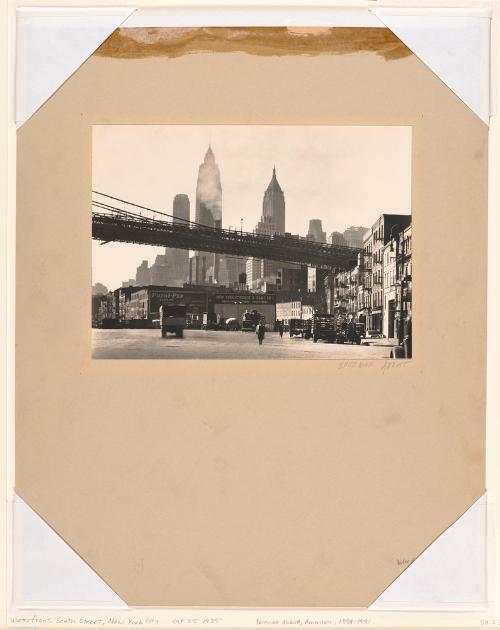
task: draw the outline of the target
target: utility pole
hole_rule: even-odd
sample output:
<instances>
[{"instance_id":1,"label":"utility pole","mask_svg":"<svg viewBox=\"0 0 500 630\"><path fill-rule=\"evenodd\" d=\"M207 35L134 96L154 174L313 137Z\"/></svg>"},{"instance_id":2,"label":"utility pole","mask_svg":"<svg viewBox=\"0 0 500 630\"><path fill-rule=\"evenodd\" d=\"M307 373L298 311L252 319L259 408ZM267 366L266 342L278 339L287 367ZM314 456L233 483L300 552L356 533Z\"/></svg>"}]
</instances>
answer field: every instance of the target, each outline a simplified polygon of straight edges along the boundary
<instances>
[{"instance_id":1,"label":"utility pole","mask_svg":"<svg viewBox=\"0 0 500 630\"><path fill-rule=\"evenodd\" d=\"M403 289L402 266L399 269L400 259L400 241L401 229L398 223L391 227L390 236L390 241L396 240L395 257L396 279L396 284L399 285L399 291L396 291L396 313L399 313L398 324L398 343L401 344L403 340ZM393 232L396 227L398 231L395 239L393 236Z\"/></svg>"}]
</instances>

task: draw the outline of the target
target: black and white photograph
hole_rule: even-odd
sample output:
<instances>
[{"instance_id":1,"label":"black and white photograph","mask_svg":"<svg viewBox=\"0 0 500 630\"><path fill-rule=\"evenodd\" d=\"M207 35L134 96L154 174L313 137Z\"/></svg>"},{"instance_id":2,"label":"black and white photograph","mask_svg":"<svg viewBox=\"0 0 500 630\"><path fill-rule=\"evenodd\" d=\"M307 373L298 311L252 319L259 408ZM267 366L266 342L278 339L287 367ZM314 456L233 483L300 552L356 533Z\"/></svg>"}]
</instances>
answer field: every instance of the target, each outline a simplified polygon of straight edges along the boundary
<instances>
[{"instance_id":1,"label":"black and white photograph","mask_svg":"<svg viewBox=\"0 0 500 630\"><path fill-rule=\"evenodd\" d=\"M93 359L408 359L412 357L412 313L411 126L95 125L92 134L92 355Z\"/></svg>"}]
</instances>

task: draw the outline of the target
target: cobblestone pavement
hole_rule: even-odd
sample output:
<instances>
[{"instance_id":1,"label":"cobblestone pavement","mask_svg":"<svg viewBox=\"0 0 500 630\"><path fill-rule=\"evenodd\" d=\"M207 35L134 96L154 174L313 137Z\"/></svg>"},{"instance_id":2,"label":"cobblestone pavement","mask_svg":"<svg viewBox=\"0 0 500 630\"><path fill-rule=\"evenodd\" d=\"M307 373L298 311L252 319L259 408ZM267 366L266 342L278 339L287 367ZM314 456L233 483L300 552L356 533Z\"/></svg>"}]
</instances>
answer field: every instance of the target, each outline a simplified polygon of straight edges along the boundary
<instances>
[{"instance_id":1,"label":"cobblestone pavement","mask_svg":"<svg viewBox=\"0 0 500 630\"><path fill-rule=\"evenodd\" d=\"M138 330L128 329L109 330L92 329L92 357L98 359L262 359L383 359L389 357L390 346L377 346L341 344L331 344L321 341L315 342L295 337L291 339L286 332L281 340L278 333L266 333L262 346L259 346L256 334L249 332L239 332L186 330L182 339L171 336L162 339L159 329Z\"/></svg>"}]
</instances>

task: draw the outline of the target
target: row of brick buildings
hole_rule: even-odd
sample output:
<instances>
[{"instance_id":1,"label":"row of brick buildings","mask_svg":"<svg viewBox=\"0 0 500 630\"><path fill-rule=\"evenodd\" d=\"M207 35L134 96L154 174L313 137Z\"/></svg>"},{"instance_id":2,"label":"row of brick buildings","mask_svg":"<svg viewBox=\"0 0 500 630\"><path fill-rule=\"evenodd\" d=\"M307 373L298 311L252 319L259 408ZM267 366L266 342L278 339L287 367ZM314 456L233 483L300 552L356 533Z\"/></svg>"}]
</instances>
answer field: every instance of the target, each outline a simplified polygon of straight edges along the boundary
<instances>
[{"instance_id":1,"label":"row of brick buildings","mask_svg":"<svg viewBox=\"0 0 500 630\"><path fill-rule=\"evenodd\" d=\"M306 285L281 296L276 303L276 318L287 324L290 319L311 319L314 312L324 311L337 316L341 320L364 324L366 331L374 331L385 337L402 339L405 319L411 318L412 302L412 280L411 215L382 214L364 236L362 250L358 256L357 264L350 269L325 275L312 268L308 270Z\"/></svg>"},{"instance_id":2,"label":"row of brick buildings","mask_svg":"<svg viewBox=\"0 0 500 630\"><path fill-rule=\"evenodd\" d=\"M382 214L365 236L362 252L358 256L357 265L352 269L329 275L325 280L325 287L327 311L351 321L365 324L367 330L373 330L389 338L400 337L402 333L400 329L405 318L411 317L412 264L411 253L411 215L402 215Z\"/></svg>"},{"instance_id":3,"label":"row of brick buildings","mask_svg":"<svg viewBox=\"0 0 500 630\"><path fill-rule=\"evenodd\" d=\"M92 299L92 323L94 327L123 327L138 328L153 327L158 322L160 305L168 303L181 304L186 306L188 320L197 328L202 324L204 313L228 318L233 317L241 322L244 312L255 309L262 314L269 325L274 326L275 318L277 293L254 293L247 291L230 290L223 287L203 285L199 286L186 284L182 287L155 286L123 287L103 295L94 295Z\"/></svg>"}]
</instances>

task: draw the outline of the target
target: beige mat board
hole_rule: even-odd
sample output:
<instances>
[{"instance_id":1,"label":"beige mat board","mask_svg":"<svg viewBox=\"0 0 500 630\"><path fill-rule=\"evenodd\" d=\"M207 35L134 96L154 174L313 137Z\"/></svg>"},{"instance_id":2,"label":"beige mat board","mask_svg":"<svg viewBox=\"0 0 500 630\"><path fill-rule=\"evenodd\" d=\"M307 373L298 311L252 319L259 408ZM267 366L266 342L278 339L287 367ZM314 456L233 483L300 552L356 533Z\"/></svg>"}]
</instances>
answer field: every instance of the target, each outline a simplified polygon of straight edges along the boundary
<instances>
[{"instance_id":1,"label":"beige mat board","mask_svg":"<svg viewBox=\"0 0 500 630\"><path fill-rule=\"evenodd\" d=\"M201 51L174 56L158 53L137 57L95 54L18 130L16 380L16 492L89 564L129 606L280 606L362 607L370 605L404 568L400 560L416 557L484 493L484 441L487 191L487 127L412 54L388 56L360 45L359 52L288 50L278 56L267 45L262 55L237 48L213 53L205 41ZM92 361L90 357L91 225L91 126L95 124L151 124L413 125L412 190L414 357L411 361L322 362L182 361ZM253 29L257 47L269 38L266 29ZM330 38L344 37L347 29L332 29Z\"/></svg>"}]
</instances>

